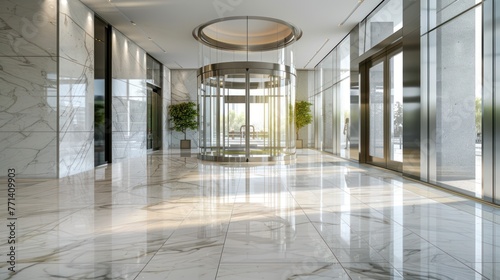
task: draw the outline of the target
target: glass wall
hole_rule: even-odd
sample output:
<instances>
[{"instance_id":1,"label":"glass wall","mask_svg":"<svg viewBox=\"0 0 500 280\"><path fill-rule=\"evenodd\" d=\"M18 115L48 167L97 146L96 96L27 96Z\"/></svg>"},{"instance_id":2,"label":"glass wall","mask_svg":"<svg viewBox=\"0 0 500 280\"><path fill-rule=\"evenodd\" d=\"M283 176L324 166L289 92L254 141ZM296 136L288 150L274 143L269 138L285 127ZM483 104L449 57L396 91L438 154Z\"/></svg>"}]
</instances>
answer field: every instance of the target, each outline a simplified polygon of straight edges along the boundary
<instances>
[{"instance_id":1,"label":"glass wall","mask_svg":"<svg viewBox=\"0 0 500 280\"><path fill-rule=\"evenodd\" d=\"M339 129L338 134L340 138L338 147L340 157L349 158L350 149L351 121L350 111L351 101L350 94L351 96L350 83L350 63L351 59L350 52L350 44L351 46L350 36L347 36L339 45L337 49L337 62L335 66L336 70L336 74L334 80L339 99L338 106L339 110L338 114L339 118L337 121Z\"/></svg>"},{"instance_id":2,"label":"glass wall","mask_svg":"<svg viewBox=\"0 0 500 280\"><path fill-rule=\"evenodd\" d=\"M198 94L200 133L200 158L205 160L226 161L261 161L289 159L295 157L295 127L292 122L294 113L295 95L295 73L288 67L276 64L255 62L235 62L216 65L209 65L201 68L198 74L199 84L199 96Z\"/></svg>"},{"instance_id":3,"label":"glass wall","mask_svg":"<svg viewBox=\"0 0 500 280\"><path fill-rule=\"evenodd\" d=\"M308 99L314 106L314 122L309 131L316 148L345 158L358 159L364 163L363 148L374 154L380 154L385 143L391 144L391 148L387 155L391 161L403 162L403 174L471 196L498 203L500 192L496 193L495 182L500 181L497 176L500 165L495 165L496 159L500 158L500 149L495 148L498 124L495 120L495 108L500 108L500 99L495 98L496 64L500 65L499 37L494 25L500 21L500 6L495 3L478 0L450 1L421 0L402 7L405 1L386 0L359 25L314 68L315 86ZM403 52L390 57L382 62L376 59L392 49L386 38L401 30ZM381 111L380 86L385 83L389 92L385 113ZM362 66L370 61L374 62L365 70L371 82L369 89L363 89ZM387 128L378 127L382 122L379 113L388 114L392 120ZM394 75L377 82L383 64ZM381 137L366 138L366 128L376 130L370 134ZM389 133L390 143L381 139L382 131ZM373 115L366 117L367 124L361 118L365 112ZM403 26L403 15L406 22L411 26ZM395 68L402 68L402 71L391 71ZM405 143L409 148L405 151ZM409 136L406 141L403 136ZM420 63L416 62L420 56Z\"/></svg>"},{"instance_id":4,"label":"glass wall","mask_svg":"<svg viewBox=\"0 0 500 280\"><path fill-rule=\"evenodd\" d=\"M403 56L401 51L395 55L389 58L389 75L390 73L389 82L389 113L389 146L389 161L403 162L402 142L403 132L403 76L402 78L403 70Z\"/></svg>"},{"instance_id":5,"label":"glass wall","mask_svg":"<svg viewBox=\"0 0 500 280\"><path fill-rule=\"evenodd\" d=\"M385 113L384 108L385 99L384 98L384 60L373 65L369 70L368 77L370 82L369 85L369 102L368 106L369 114L369 145L368 152L369 156L380 158L384 158L385 145L384 136L384 125L385 121L384 116Z\"/></svg>"},{"instance_id":6,"label":"glass wall","mask_svg":"<svg viewBox=\"0 0 500 280\"><path fill-rule=\"evenodd\" d=\"M421 140L425 143L429 143L427 148L429 170L428 177L429 182L464 193L474 196L482 197L482 91L482 5L477 1L456 1L445 5L440 2L429 1L427 16L429 32L423 30L422 43L423 54L426 58L423 73L422 88L427 89L423 93L427 95L429 111L423 119L428 119L428 137Z\"/></svg>"},{"instance_id":7,"label":"glass wall","mask_svg":"<svg viewBox=\"0 0 500 280\"><path fill-rule=\"evenodd\" d=\"M151 56L149 55L148 54L146 63L147 65L147 83L148 83L157 87L162 87L162 81L161 76L162 78L162 69L161 71L162 66L163 65Z\"/></svg>"},{"instance_id":8,"label":"glass wall","mask_svg":"<svg viewBox=\"0 0 500 280\"><path fill-rule=\"evenodd\" d=\"M360 23L360 43L359 54L361 55L403 27L403 1L399 0L389 0L384 2L381 6L369 15L365 20ZM442 2L441 0L436 2Z\"/></svg>"},{"instance_id":9,"label":"glass wall","mask_svg":"<svg viewBox=\"0 0 500 280\"><path fill-rule=\"evenodd\" d=\"M385 1L356 27L355 37L351 33L335 47L315 68L315 97L313 103L315 108L314 139L316 139L315 147L345 158L357 158L359 151L360 111L361 101L359 93L359 81L356 80L355 90L351 90L351 61L366 52L403 27L403 2L399 0ZM401 133L397 128L393 128L395 134ZM402 105L402 99L394 101ZM396 157L402 157L401 149ZM356 57L350 57L353 50ZM354 68L356 74L358 66L356 64ZM354 138L351 144L351 134ZM397 63L402 63L400 58ZM358 80L358 76L352 78ZM356 113L351 115L352 110Z\"/></svg>"},{"instance_id":10,"label":"glass wall","mask_svg":"<svg viewBox=\"0 0 500 280\"><path fill-rule=\"evenodd\" d=\"M333 113L334 105L333 100L334 98L333 87L331 87L326 90L323 93L324 100L323 101L322 115L323 119L323 139L322 143L323 147L323 151L327 152L332 153L334 152L333 141L334 143L333 136L334 128L333 117Z\"/></svg>"},{"instance_id":11,"label":"glass wall","mask_svg":"<svg viewBox=\"0 0 500 280\"><path fill-rule=\"evenodd\" d=\"M308 125L308 137L309 141L307 147L312 148L316 148L317 139L316 138L316 130L319 123L315 120L315 107L317 106L315 103L315 91L311 91L309 94L308 101L310 104L314 104L310 107L311 109L312 114L313 112L313 120L312 124Z\"/></svg>"},{"instance_id":12,"label":"glass wall","mask_svg":"<svg viewBox=\"0 0 500 280\"><path fill-rule=\"evenodd\" d=\"M350 36L348 36L321 61L315 69L315 96L314 100L315 126L315 147L324 151L344 157L348 157L348 153L350 137L350 54Z\"/></svg>"}]
</instances>

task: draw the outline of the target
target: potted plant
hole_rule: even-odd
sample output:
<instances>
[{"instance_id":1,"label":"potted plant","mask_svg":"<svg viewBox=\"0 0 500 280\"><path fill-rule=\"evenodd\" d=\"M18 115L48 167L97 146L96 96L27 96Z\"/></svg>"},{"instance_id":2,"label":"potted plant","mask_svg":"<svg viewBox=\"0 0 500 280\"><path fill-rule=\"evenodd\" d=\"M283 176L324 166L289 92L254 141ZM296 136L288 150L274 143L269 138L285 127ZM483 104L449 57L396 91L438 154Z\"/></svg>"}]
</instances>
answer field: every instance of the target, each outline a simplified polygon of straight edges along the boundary
<instances>
[{"instance_id":1,"label":"potted plant","mask_svg":"<svg viewBox=\"0 0 500 280\"><path fill-rule=\"evenodd\" d=\"M186 132L188 128L194 130L198 128L197 114L198 116L196 105L194 102L181 102L183 103L173 104L169 106L170 121L173 122L173 130L184 133L184 140L180 140L180 149L191 149L191 140L187 140Z\"/></svg>"},{"instance_id":2,"label":"potted plant","mask_svg":"<svg viewBox=\"0 0 500 280\"><path fill-rule=\"evenodd\" d=\"M313 122L313 116L312 116L310 107L312 104L306 101L296 101L295 104L295 117L296 139L296 148L300 148L299 149L303 148L303 143L302 139L299 139L299 130L303 127Z\"/></svg>"}]
</instances>

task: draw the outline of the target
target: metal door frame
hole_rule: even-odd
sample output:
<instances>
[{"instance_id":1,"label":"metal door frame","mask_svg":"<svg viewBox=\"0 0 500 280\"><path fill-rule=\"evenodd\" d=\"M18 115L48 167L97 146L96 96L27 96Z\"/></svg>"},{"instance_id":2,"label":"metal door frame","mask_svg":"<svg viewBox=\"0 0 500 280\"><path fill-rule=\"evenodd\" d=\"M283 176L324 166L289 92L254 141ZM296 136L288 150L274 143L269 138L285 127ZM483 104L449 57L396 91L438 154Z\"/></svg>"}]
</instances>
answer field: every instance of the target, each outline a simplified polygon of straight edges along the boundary
<instances>
[{"instance_id":1,"label":"metal door frame","mask_svg":"<svg viewBox=\"0 0 500 280\"><path fill-rule=\"evenodd\" d=\"M365 162L380 167L393 170L398 172L402 172L402 162L399 162L390 160L390 131L391 111L389 107L391 97L389 93L390 87L390 59L403 51L402 44L399 43L389 47L367 59L360 64L361 82L361 91L362 95L361 100L362 119L361 128L361 162ZM369 72L372 66L379 64L380 63L384 63L384 68L383 72L384 76L383 81L384 86L383 107L384 126L383 130L384 138L384 158L373 157L369 154L370 136L370 110L369 105L370 87Z\"/></svg>"}]
</instances>

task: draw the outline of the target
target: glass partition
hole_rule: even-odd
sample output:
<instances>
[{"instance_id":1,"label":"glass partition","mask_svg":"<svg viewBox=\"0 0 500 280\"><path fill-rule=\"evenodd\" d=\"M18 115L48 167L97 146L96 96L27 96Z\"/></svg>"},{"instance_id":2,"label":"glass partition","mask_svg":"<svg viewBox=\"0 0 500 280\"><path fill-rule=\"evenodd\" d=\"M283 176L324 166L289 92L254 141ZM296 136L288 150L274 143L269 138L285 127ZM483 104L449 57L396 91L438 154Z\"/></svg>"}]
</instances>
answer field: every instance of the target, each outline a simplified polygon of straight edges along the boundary
<instances>
[{"instance_id":1,"label":"glass partition","mask_svg":"<svg viewBox=\"0 0 500 280\"><path fill-rule=\"evenodd\" d=\"M424 9L422 13L424 17L423 20L423 31L426 32L431 30L452 19L458 15L479 4L483 2L483 0L472 0L450 1L452 0L445 1L423 0L422 6Z\"/></svg>"},{"instance_id":2,"label":"glass partition","mask_svg":"<svg viewBox=\"0 0 500 280\"><path fill-rule=\"evenodd\" d=\"M363 54L394 33L403 27L403 1L399 0L389 0L382 4L364 20L360 24L360 40L359 55Z\"/></svg>"},{"instance_id":3,"label":"glass partition","mask_svg":"<svg viewBox=\"0 0 500 280\"><path fill-rule=\"evenodd\" d=\"M380 62L369 68L369 83L370 87L369 96L369 121L370 119L369 128L369 155L373 157L384 158L384 107L384 62Z\"/></svg>"},{"instance_id":4,"label":"glass partition","mask_svg":"<svg viewBox=\"0 0 500 280\"><path fill-rule=\"evenodd\" d=\"M427 86L429 91L429 161L429 182L473 196L482 197L482 113L483 103L482 96L483 92L482 85L482 38L481 29L482 7L478 6L440 26L427 34L428 44L426 54L431 60L425 66L429 73Z\"/></svg>"},{"instance_id":5,"label":"glass partition","mask_svg":"<svg viewBox=\"0 0 500 280\"><path fill-rule=\"evenodd\" d=\"M264 161L289 159L295 157L295 130L293 122L293 116L295 100L295 74L290 67L277 64L257 62L234 62L209 65L202 68L198 71L199 93L198 97L200 133L200 151L199 158L207 160L222 161Z\"/></svg>"}]
</instances>

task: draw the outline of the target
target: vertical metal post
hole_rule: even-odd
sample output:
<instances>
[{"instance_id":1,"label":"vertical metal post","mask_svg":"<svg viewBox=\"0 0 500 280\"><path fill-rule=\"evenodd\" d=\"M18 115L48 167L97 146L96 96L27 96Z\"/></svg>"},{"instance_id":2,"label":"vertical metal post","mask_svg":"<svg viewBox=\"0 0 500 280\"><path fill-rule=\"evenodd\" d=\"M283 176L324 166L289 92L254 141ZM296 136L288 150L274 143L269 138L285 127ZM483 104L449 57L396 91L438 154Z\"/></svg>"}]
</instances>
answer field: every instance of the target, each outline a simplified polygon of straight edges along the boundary
<instances>
[{"instance_id":1,"label":"vertical metal post","mask_svg":"<svg viewBox=\"0 0 500 280\"><path fill-rule=\"evenodd\" d=\"M426 125L427 121L425 114L427 111L426 103L427 99L425 88L421 88L421 65L426 65L421 62L421 21L424 28L427 26L427 15L423 14L428 1L403 1L403 36L402 40L403 56L403 163L402 171L404 175L416 179L425 181L427 177L427 129ZM424 81L426 77L422 75Z\"/></svg>"},{"instance_id":2,"label":"vertical metal post","mask_svg":"<svg viewBox=\"0 0 500 280\"><path fill-rule=\"evenodd\" d=\"M498 203L499 201L494 188L497 184L495 182L495 174L500 171L495 169L495 152L495 143L494 112L496 108L494 95L496 66L498 52L496 54L497 43L499 39L495 37L495 17L500 16L499 5L495 4L495 1L484 1L483 12L483 93L482 100L483 104L482 109L482 169L483 195L483 199L490 202Z\"/></svg>"},{"instance_id":3,"label":"vertical metal post","mask_svg":"<svg viewBox=\"0 0 500 280\"><path fill-rule=\"evenodd\" d=\"M245 92L245 151L246 161L249 161L250 155L250 140L249 136L250 120L250 77L249 70L248 68L246 69L245 78L246 87Z\"/></svg>"},{"instance_id":4,"label":"vertical metal post","mask_svg":"<svg viewBox=\"0 0 500 280\"><path fill-rule=\"evenodd\" d=\"M281 153L280 151L281 149L281 112L282 114L281 105L281 100L282 102L281 93L282 95L280 81L276 75L274 78L276 83L275 86L277 93L276 92L278 102L277 103L278 109L277 111L279 112L277 118L277 129L278 133L277 142L277 149L276 153L277 155Z\"/></svg>"},{"instance_id":5,"label":"vertical metal post","mask_svg":"<svg viewBox=\"0 0 500 280\"><path fill-rule=\"evenodd\" d=\"M222 136L223 140L222 141L222 146L220 147L221 146L218 147L219 151L218 155L220 156L221 154L220 150L222 150L223 154L225 154L226 142L226 135L228 135L228 143L229 141L229 127L227 131L226 130L226 121L225 117L226 115L226 111L225 100L227 92L226 91L225 80L225 76L223 76L223 85L224 85L222 97L217 101L222 104L222 117L219 113L218 117L223 119L222 120L223 131ZM220 123L220 119L218 120Z\"/></svg>"},{"instance_id":6,"label":"vertical metal post","mask_svg":"<svg viewBox=\"0 0 500 280\"><path fill-rule=\"evenodd\" d=\"M215 100L216 104L216 112L212 112L212 116L215 116L216 128L216 156L220 156L220 151L221 143L220 139L221 135L220 118L220 100L222 83L220 80L220 76L217 76L217 92Z\"/></svg>"}]
</instances>

